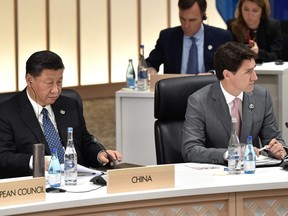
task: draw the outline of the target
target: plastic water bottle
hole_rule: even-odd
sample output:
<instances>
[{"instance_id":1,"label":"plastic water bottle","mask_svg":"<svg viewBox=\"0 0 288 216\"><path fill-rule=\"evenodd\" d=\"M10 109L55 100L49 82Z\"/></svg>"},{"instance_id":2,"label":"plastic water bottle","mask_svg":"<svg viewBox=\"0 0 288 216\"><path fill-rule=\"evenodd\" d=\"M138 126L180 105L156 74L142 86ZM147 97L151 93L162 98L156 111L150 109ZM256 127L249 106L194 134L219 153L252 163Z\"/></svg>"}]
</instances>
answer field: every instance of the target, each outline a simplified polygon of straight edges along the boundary
<instances>
[{"instance_id":1,"label":"plastic water bottle","mask_svg":"<svg viewBox=\"0 0 288 216\"><path fill-rule=\"evenodd\" d=\"M232 118L232 126L231 135L229 140L228 149L228 170L229 174L240 174L241 172L241 147L238 136L237 137L236 127L237 123L236 122L236 118Z\"/></svg>"},{"instance_id":2,"label":"plastic water bottle","mask_svg":"<svg viewBox=\"0 0 288 216\"><path fill-rule=\"evenodd\" d=\"M76 151L74 147L73 134L73 129L72 127L68 127L67 132L67 146L65 151L64 166L64 175L65 185L76 185L77 183L77 155Z\"/></svg>"},{"instance_id":3,"label":"plastic water bottle","mask_svg":"<svg viewBox=\"0 0 288 216\"><path fill-rule=\"evenodd\" d=\"M57 149L55 148L53 148L51 152L51 156L50 163L48 169L48 182L51 187L60 187L61 183L61 168L57 153Z\"/></svg>"},{"instance_id":4,"label":"plastic water bottle","mask_svg":"<svg viewBox=\"0 0 288 216\"><path fill-rule=\"evenodd\" d=\"M126 74L126 87L129 88L134 89L135 87L135 71L133 65L132 59L129 59L129 61Z\"/></svg>"},{"instance_id":5,"label":"plastic water bottle","mask_svg":"<svg viewBox=\"0 0 288 216\"><path fill-rule=\"evenodd\" d=\"M140 45L140 55L138 67L138 74L137 87L139 91L144 91L148 90L148 77L147 64L145 60L144 53L144 45Z\"/></svg>"},{"instance_id":6,"label":"plastic water bottle","mask_svg":"<svg viewBox=\"0 0 288 216\"><path fill-rule=\"evenodd\" d=\"M252 140L252 136L248 136L247 141L247 143L245 147L244 156L244 173L247 174L254 174L256 169L256 156L253 145Z\"/></svg>"}]
</instances>

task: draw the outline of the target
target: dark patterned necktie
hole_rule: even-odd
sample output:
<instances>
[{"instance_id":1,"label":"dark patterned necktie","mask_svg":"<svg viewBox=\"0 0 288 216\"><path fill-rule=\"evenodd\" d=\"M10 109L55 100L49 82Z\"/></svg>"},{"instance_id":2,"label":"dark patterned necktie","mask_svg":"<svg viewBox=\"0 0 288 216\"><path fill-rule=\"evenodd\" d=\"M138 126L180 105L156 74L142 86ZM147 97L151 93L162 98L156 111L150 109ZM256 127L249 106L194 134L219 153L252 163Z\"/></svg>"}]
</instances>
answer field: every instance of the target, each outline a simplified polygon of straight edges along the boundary
<instances>
[{"instance_id":1,"label":"dark patterned necktie","mask_svg":"<svg viewBox=\"0 0 288 216\"><path fill-rule=\"evenodd\" d=\"M196 38L194 37L190 37L191 41L192 39L192 44L189 51L189 54L187 68L187 74L197 74L199 73L198 68L198 55L197 51Z\"/></svg>"},{"instance_id":2,"label":"dark patterned necktie","mask_svg":"<svg viewBox=\"0 0 288 216\"><path fill-rule=\"evenodd\" d=\"M52 149L55 148L57 149L57 153L60 164L64 162L64 152L63 147L61 143L60 137L50 119L48 115L48 112L46 108L43 108L41 112L43 116L43 120L42 118L43 124L43 128L45 137L47 142L49 146L50 151L52 152Z\"/></svg>"}]
</instances>

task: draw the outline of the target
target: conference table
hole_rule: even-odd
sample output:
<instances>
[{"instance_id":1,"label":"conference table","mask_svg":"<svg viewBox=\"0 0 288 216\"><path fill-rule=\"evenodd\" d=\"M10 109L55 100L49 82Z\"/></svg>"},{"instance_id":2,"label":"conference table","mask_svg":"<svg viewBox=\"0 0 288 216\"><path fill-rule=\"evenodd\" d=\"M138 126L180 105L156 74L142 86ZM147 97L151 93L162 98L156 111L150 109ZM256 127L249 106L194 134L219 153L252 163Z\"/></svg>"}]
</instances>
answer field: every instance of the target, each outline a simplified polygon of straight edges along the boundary
<instances>
[{"instance_id":1,"label":"conference table","mask_svg":"<svg viewBox=\"0 0 288 216\"><path fill-rule=\"evenodd\" d=\"M116 149L122 153L124 162L146 165L156 165L156 154L154 136L154 124L155 120L154 115L154 92L149 90L144 92L140 91L134 91L120 90L116 92ZM288 120L288 99L286 95L288 91L288 62L286 62L282 65L277 65L273 62L257 65L255 69L258 76L258 79L255 84L262 86L269 90L272 98L274 109L280 130L281 130L284 140L288 143L288 130L285 125Z\"/></svg>"},{"instance_id":2,"label":"conference table","mask_svg":"<svg viewBox=\"0 0 288 216\"><path fill-rule=\"evenodd\" d=\"M44 201L13 205L0 206L0 215L114 215L202 215L288 215L288 173L280 167L275 167L257 168L255 174L227 175L223 166L206 164L185 163L181 164L175 164L175 187L171 188L130 192L108 194L106 186L98 188L98 186L89 182L91 176L84 176L78 177L78 186L60 186L70 192L60 193L47 193ZM83 192L91 190L90 192Z\"/></svg>"}]
</instances>

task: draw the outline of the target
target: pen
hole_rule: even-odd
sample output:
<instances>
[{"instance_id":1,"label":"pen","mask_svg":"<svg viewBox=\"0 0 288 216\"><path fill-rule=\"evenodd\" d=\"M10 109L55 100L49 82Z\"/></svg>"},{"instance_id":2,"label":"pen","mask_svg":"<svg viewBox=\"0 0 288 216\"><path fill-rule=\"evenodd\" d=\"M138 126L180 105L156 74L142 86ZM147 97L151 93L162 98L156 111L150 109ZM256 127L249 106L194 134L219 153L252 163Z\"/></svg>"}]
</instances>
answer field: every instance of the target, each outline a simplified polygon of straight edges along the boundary
<instances>
[{"instance_id":1,"label":"pen","mask_svg":"<svg viewBox=\"0 0 288 216\"><path fill-rule=\"evenodd\" d=\"M268 147L268 145L265 145L265 146L259 149L259 152L267 149Z\"/></svg>"}]
</instances>

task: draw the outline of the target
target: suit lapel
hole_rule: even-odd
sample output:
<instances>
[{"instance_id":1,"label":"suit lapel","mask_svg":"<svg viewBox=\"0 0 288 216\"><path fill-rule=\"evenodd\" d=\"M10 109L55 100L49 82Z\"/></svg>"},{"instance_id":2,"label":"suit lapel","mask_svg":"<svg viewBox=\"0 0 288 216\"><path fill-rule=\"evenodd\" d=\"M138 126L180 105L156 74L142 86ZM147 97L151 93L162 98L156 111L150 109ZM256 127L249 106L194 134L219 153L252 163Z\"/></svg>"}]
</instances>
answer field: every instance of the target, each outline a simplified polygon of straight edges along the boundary
<instances>
[{"instance_id":1,"label":"suit lapel","mask_svg":"<svg viewBox=\"0 0 288 216\"><path fill-rule=\"evenodd\" d=\"M62 96L59 96L59 97L55 103L55 104L52 105L53 113L54 111L55 118L57 125L58 132L61 139L61 141L64 147L66 148L67 132L67 128L72 125L69 125L69 117L68 106L64 103L62 101Z\"/></svg>"},{"instance_id":2,"label":"suit lapel","mask_svg":"<svg viewBox=\"0 0 288 216\"><path fill-rule=\"evenodd\" d=\"M49 153L50 151L47 143L42 130L39 124L39 122L36 116L32 106L27 96L26 89L20 93L19 105L20 115L23 120L27 126L35 136L38 143L42 143L45 144L45 151Z\"/></svg>"},{"instance_id":3,"label":"suit lapel","mask_svg":"<svg viewBox=\"0 0 288 216\"><path fill-rule=\"evenodd\" d=\"M213 84L212 89L213 108L219 120L222 124L225 129L227 136L229 136L230 138L231 128L231 118L230 114L229 109L224 96L221 90L220 83L221 82L217 82Z\"/></svg>"},{"instance_id":4,"label":"suit lapel","mask_svg":"<svg viewBox=\"0 0 288 216\"><path fill-rule=\"evenodd\" d=\"M174 44L173 47L174 47L173 51L174 55L174 59L176 63L176 71L180 71L178 72L181 73L182 57L183 47L183 38L184 34L181 28L182 27L178 27L173 42L174 40Z\"/></svg>"},{"instance_id":5,"label":"suit lapel","mask_svg":"<svg viewBox=\"0 0 288 216\"><path fill-rule=\"evenodd\" d=\"M252 126L253 122L253 117L254 103L253 92L249 93L245 93L243 94L242 113L242 119L241 132L241 136L240 138L241 142L246 142L247 136L251 135L253 136Z\"/></svg>"}]
</instances>

